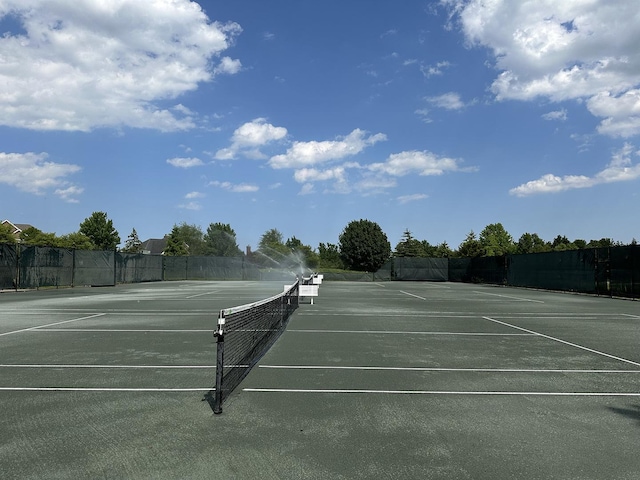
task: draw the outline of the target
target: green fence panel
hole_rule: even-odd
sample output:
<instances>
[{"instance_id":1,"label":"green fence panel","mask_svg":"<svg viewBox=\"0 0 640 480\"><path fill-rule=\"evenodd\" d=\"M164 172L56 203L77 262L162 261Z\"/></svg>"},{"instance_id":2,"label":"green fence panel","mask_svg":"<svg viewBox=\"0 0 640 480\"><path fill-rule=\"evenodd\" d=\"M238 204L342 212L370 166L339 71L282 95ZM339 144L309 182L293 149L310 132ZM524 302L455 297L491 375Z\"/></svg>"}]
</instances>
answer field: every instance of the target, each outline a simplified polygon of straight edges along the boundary
<instances>
[{"instance_id":1,"label":"green fence panel","mask_svg":"<svg viewBox=\"0 0 640 480\"><path fill-rule=\"evenodd\" d=\"M640 298L640 246L636 245L622 247L614 247L609 249L609 293L613 296L633 298Z\"/></svg>"},{"instance_id":2,"label":"green fence panel","mask_svg":"<svg viewBox=\"0 0 640 480\"><path fill-rule=\"evenodd\" d=\"M117 283L136 283L158 281L163 280L163 261L162 256L158 255L123 253L117 253L115 257L117 268Z\"/></svg>"},{"instance_id":3,"label":"green fence panel","mask_svg":"<svg viewBox=\"0 0 640 480\"><path fill-rule=\"evenodd\" d=\"M15 244L0 244L0 290L9 289L14 289L18 287L17 280L18 282L18 252Z\"/></svg>"},{"instance_id":4,"label":"green fence panel","mask_svg":"<svg viewBox=\"0 0 640 480\"><path fill-rule=\"evenodd\" d=\"M116 276L115 251L93 251L75 250L74 278L74 286L114 286L117 280Z\"/></svg>"},{"instance_id":5,"label":"green fence panel","mask_svg":"<svg viewBox=\"0 0 640 480\"><path fill-rule=\"evenodd\" d=\"M449 262L448 275L449 281L456 282L471 282L471 278L469 272L470 267L472 259L470 258L449 258Z\"/></svg>"},{"instance_id":6,"label":"green fence panel","mask_svg":"<svg viewBox=\"0 0 640 480\"><path fill-rule=\"evenodd\" d=\"M163 276L163 280L171 281L180 280L187 280L187 261L189 257L185 256L163 256L163 267L164 271Z\"/></svg>"},{"instance_id":7,"label":"green fence panel","mask_svg":"<svg viewBox=\"0 0 640 480\"><path fill-rule=\"evenodd\" d=\"M593 248L585 250L573 250L520 255L510 255L509 260L508 285L515 286L587 293L596 293L596 252Z\"/></svg>"},{"instance_id":8,"label":"green fence panel","mask_svg":"<svg viewBox=\"0 0 640 480\"><path fill-rule=\"evenodd\" d=\"M400 257L392 259L393 267L392 279L402 281L448 281L449 277L449 263L447 258Z\"/></svg>"}]
</instances>

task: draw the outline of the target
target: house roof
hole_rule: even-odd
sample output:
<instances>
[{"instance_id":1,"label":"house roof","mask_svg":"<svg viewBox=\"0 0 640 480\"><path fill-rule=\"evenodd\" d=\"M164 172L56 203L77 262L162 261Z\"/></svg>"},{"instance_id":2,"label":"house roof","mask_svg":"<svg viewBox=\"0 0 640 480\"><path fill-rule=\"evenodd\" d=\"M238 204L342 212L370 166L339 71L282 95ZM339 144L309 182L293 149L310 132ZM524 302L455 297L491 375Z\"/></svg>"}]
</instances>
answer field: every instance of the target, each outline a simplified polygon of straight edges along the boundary
<instances>
[{"instance_id":1,"label":"house roof","mask_svg":"<svg viewBox=\"0 0 640 480\"><path fill-rule=\"evenodd\" d=\"M12 228L12 232L10 232L14 235L19 235L23 231L29 228L32 228L33 226L29 224L14 223L8 220L5 220L0 223L7 225L8 225Z\"/></svg>"},{"instance_id":2,"label":"house roof","mask_svg":"<svg viewBox=\"0 0 640 480\"><path fill-rule=\"evenodd\" d=\"M167 245L167 241L166 237L161 239L149 239L142 242L142 247L143 253L152 254L163 254Z\"/></svg>"}]
</instances>

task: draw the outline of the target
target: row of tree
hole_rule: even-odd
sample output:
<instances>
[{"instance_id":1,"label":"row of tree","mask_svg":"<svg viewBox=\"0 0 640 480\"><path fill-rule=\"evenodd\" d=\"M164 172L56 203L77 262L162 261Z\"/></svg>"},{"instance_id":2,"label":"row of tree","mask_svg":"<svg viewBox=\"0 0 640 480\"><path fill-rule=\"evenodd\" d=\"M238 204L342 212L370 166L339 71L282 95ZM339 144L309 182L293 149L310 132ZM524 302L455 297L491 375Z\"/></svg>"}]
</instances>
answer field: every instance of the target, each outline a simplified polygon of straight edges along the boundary
<instances>
[{"instance_id":1,"label":"row of tree","mask_svg":"<svg viewBox=\"0 0 640 480\"><path fill-rule=\"evenodd\" d=\"M252 261L263 266L293 269L302 266L313 269L345 269L363 271L376 271L391 257L472 257L535 253L587 248L608 247L622 245L609 238L587 241L579 239L571 241L565 236L558 236L552 241L545 241L536 234L525 233L516 242L500 223L487 225L477 237L472 230L455 251L444 242L433 246L428 241L415 239L408 228L393 251L386 235L377 223L367 220L351 221L340 234L337 244L319 243L317 250L303 243L294 236L285 240L277 229L270 229L261 236L257 251L252 252L248 249L246 253ZM174 226L166 237L165 255L201 255L235 257L246 255L237 244L235 231L229 224L211 223L204 232L199 226L182 223ZM105 212L95 212L80 224L78 232L60 236L30 227L21 233L21 244L95 250L115 250L120 243L120 236ZM120 251L127 253L142 253L142 244L134 227ZM10 243L15 241L8 226L0 224L0 243Z\"/></svg>"}]
</instances>

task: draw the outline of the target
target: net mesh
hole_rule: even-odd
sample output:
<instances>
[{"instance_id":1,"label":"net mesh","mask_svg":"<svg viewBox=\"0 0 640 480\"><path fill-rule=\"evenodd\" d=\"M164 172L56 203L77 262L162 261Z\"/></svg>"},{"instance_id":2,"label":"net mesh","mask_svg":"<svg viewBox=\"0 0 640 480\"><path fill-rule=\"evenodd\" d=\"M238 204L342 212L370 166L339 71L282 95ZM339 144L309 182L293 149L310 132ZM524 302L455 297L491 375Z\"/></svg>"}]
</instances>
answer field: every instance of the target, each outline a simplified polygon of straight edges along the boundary
<instances>
[{"instance_id":1,"label":"net mesh","mask_svg":"<svg viewBox=\"0 0 640 480\"><path fill-rule=\"evenodd\" d=\"M297 282L283 293L255 303L221 310L217 335L218 339L217 377L216 386L216 410L221 411L221 404L239 384L285 329L290 316L298 308L298 301L299 283Z\"/></svg>"}]
</instances>

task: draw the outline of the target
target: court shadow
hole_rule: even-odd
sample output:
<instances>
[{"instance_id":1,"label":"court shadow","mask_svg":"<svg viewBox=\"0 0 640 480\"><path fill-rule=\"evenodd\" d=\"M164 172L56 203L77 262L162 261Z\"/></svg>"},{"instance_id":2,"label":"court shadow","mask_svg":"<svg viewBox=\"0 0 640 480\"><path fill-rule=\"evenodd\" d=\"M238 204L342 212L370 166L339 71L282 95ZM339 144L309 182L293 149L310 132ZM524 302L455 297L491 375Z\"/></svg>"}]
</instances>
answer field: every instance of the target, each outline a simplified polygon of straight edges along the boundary
<instances>
[{"instance_id":1,"label":"court shadow","mask_svg":"<svg viewBox=\"0 0 640 480\"><path fill-rule=\"evenodd\" d=\"M215 410L215 390L211 390L206 393L205 394L202 400L202 401L206 401L209 405L213 413Z\"/></svg>"},{"instance_id":2,"label":"court shadow","mask_svg":"<svg viewBox=\"0 0 640 480\"><path fill-rule=\"evenodd\" d=\"M609 410L617 414L622 415L633 420L637 422L638 426L640 426L640 405L631 405L630 408L607 407Z\"/></svg>"}]
</instances>

